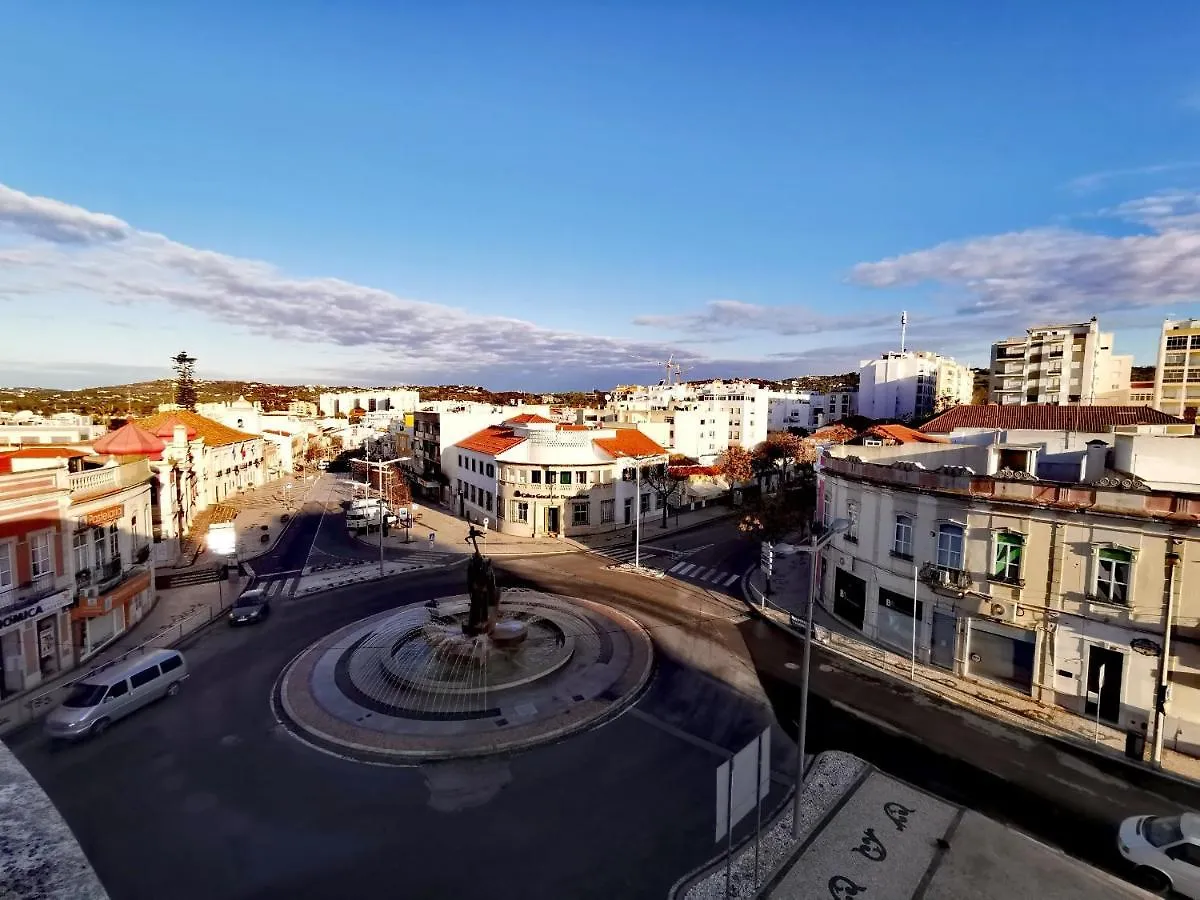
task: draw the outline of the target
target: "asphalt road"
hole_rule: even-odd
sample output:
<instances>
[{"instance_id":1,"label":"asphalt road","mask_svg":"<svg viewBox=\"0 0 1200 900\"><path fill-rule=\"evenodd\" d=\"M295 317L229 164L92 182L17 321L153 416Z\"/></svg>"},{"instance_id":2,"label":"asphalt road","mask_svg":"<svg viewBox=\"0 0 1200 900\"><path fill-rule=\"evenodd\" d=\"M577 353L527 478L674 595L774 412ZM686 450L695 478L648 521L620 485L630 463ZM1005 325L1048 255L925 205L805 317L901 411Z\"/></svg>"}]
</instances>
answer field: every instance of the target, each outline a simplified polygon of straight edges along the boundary
<instances>
[{"instance_id":1,"label":"asphalt road","mask_svg":"<svg viewBox=\"0 0 1200 900\"><path fill-rule=\"evenodd\" d=\"M462 591L462 572L437 572L281 603L264 626L235 630L216 625L185 647L193 673L181 694L132 716L95 741L63 748L51 747L35 729L14 735L9 743L57 804L115 900L124 898L341 897L381 892L412 897L662 897L675 879L713 853L713 771L729 750L738 748L772 720L765 698L732 688L720 675L728 641L738 641L737 627L716 615L700 621L680 611L676 627L660 623L654 633L662 650L653 683L634 709L594 731L511 757L406 768L367 766L309 749L276 724L268 700L274 681L291 656L339 625L392 606ZM608 587L575 593L621 593L620 578ZM770 803L783 799L777 785Z\"/></svg>"}]
</instances>

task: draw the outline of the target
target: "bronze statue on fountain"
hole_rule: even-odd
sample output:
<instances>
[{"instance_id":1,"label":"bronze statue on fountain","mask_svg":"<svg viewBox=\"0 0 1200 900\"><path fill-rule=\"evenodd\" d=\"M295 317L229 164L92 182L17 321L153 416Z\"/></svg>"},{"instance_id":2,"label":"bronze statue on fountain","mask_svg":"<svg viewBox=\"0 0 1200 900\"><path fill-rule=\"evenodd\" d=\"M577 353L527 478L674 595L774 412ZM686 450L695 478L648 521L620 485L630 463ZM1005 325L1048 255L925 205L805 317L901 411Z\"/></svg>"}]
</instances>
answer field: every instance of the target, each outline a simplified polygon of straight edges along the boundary
<instances>
[{"instance_id":1,"label":"bronze statue on fountain","mask_svg":"<svg viewBox=\"0 0 1200 900\"><path fill-rule=\"evenodd\" d=\"M468 638L484 638L493 646L500 648L512 647L521 643L527 635L526 624L516 619L500 619L500 593L491 559L482 555L477 541L487 533L470 523L467 541L473 545L474 552L468 564L467 579L470 602L466 621L462 624L462 634Z\"/></svg>"}]
</instances>

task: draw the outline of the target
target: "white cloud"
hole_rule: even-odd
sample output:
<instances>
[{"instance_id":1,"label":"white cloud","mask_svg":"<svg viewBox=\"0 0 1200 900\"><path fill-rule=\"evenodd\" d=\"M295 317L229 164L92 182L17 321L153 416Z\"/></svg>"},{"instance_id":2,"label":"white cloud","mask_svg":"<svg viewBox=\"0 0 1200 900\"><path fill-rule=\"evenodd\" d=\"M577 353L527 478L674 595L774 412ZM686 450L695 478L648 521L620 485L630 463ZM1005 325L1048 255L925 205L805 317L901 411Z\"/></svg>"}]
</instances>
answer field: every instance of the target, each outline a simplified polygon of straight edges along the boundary
<instances>
[{"instance_id":1,"label":"white cloud","mask_svg":"<svg viewBox=\"0 0 1200 900\"><path fill-rule=\"evenodd\" d=\"M957 307L960 314L1008 315L1014 325L1021 321L1080 318L1110 310L1163 306L1200 300L1200 198L1193 192L1173 191L1125 203L1108 212L1153 230L1149 233L1117 237L1065 229L1035 229L942 244L932 248L855 266L850 276L854 282L875 287L893 287L940 283L960 290L966 298Z\"/></svg>"},{"instance_id":2,"label":"white cloud","mask_svg":"<svg viewBox=\"0 0 1200 900\"><path fill-rule=\"evenodd\" d=\"M896 317L830 316L802 306L765 306L734 300L710 300L699 312L675 314L637 316L633 321L640 326L668 328L681 332L712 336L719 341L735 331L766 331L785 336L805 335L850 329L872 329L896 321Z\"/></svg>"},{"instance_id":3,"label":"white cloud","mask_svg":"<svg viewBox=\"0 0 1200 900\"><path fill-rule=\"evenodd\" d=\"M1082 194L1097 190L1113 181L1192 170L1200 168L1200 160L1192 160L1157 164L1096 172L1077 177L1066 183L1069 189ZM1199 102L1196 109L1200 109ZM1200 95L1196 98L1200 101Z\"/></svg>"}]
</instances>

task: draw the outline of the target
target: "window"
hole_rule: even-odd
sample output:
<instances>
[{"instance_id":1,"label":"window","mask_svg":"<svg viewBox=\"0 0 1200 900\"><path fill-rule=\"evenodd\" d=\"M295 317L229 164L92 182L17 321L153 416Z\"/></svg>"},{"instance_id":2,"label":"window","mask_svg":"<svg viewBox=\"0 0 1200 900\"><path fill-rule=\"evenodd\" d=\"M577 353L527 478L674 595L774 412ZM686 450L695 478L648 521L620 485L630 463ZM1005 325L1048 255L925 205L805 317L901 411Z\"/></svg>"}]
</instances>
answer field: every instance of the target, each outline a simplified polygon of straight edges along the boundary
<instances>
[{"instance_id":1,"label":"window","mask_svg":"<svg viewBox=\"0 0 1200 900\"><path fill-rule=\"evenodd\" d=\"M572 524L575 526L585 526L589 524L590 520L590 504L586 502L577 502L572 504Z\"/></svg>"},{"instance_id":2,"label":"window","mask_svg":"<svg viewBox=\"0 0 1200 900\"><path fill-rule=\"evenodd\" d=\"M471 460L471 468L472 472L478 472L477 465L477 460L473 458Z\"/></svg>"},{"instance_id":3,"label":"window","mask_svg":"<svg viewBox=\"0 0 1200 900\"><path fill-rule=\"evenodd\" d=\"M963 548L964 530L961 525L953 524L944 524L939 526L937 536L937 567L953 571L961 571L963 567Z\"/></svg>"},{"instance_id":4,"label":"window","mask_svg":"<svg viewBox=\"0 0 1200 900\"><path fill-rule=\"evenodd\" d=\"M601 501L601 523L610 523L614 521L615 517L615 500L611 499Z\"/></svg>"},{"instance_id":5,"label":"window","mask_svg":"<svg viewBox=\"0 0 1200 900\"><path fill-rule=\"evenodd\" d=\"M1190 339L1190 348L1194 350L1196 349L1200 349L1200 335L1192 335Z\"/></svg>"},{"instance_id":6,"label":"window","mask_svg":"<svg viewBox=\"0 0 1200 900\"><path fill-rule=\"evenodd\" d=\"M486 474L488 478L494 477L495 472L494 465L490 463L486 464Z\"/></svg>"},{"instance_id":7,"label":"window","mask_svg":"<svg viewBox=\"0 0 1200 900\"><path fill-rule=\"evenodd\" d=\"M893 549L892 555L906 559L911 560L913 555L912 537L913 533L913 519L906 515L898 515L895 520Z\"/></svg>"},{"instance_id":8,"label":"window","mask_svg":"<svg viewBox=\"0 0 1200 900\"><path fill-rule=\"evenodd\" d=\"M523 501L516 501L514 500L512 504L512 519L519 523L528 523L528 503Z\"/></svg>"},{"instance_id":9,"label":"window","mask_svg":"<svg viewBox=\"0 0 1200 900\"><path fill-rule=\"evenodd\" d=\"M31 576L36 579L52 573L52 566L50 552L50 535L44 532L31 536L30 544Z\"/></svg>"},{"instance_id":10,"label":"window","mask_svg":"<svg viewBox=\"0 0 1200 900\"><path fill-rule=\"evenodd\" d=\"M469 487L470 502L476 503L476 486L472 484Z\"/></svg>"},{"instance_id":11,"label":"window","mask_svg":"<svg viewBox=\"0 0 1200 900\"><path fill-rule=\"evenodd\" d=\"M493 508L493 496L492 492L488 491L485 497L485 509L490 512Z\"/></svg>"},{"instance_id":12,"label":"window","mask_svg":"<svg viewBox=\"0 0 1200 900\"><path fill-rule=\"evenodd\" d=\"M463 456L462 454L458 454L458 464L460 468L463 466Z\"/></svg>"},{"instance_id":13,"label":"window","mask_svg":"<svg viewBox=\"0 0 1200 900\"><path fill-rule=\"evenodd\" d=\"M461 479L456 479L457 485L457 495L463 495L463 483Z\"/></svg>"},{"instance_id":14,"label":"window","mask_svg":"<svg viewBox=\"0 0 1200 900\"><path fill-rule=\"evenodd\" d=\"M129 682L132 688L136 689L152 682L159 676L160 672L157 664L135 673L130 677Z\"/></svg>"},{"instance_id":15,"label":"window","mask_svg":"<svg viewBox=\"0 0 1200 900\"><path fill-rule=\"evenodd\" d=\"M1095 593L1099 599L1109 602L1124 604L1128 602L1132 555L1130 551L1117 548L1100 548L1098 555L1096 589Z\"/></svg>"},{"instance_id":16,"label":"window","mask_svg":"<svg viewBox=\"0 0 1200 900\"><path fill-rule=\"evenodd\" d=\"M1200 867L1200 846L1189 843L1181 843L1169 848L1165 853L1168 857L1174 860L1183 862L1194 867Z\"/></svg>"},{"instance_id":17,"label":"window","mask_svg":"<svg viewBox=\"0 0 1200 900\"><path fill-rule=\"evenodd\" d=\"M645 513L649 511L650 507L650 493L642 493L640 500L640 509L641 513Z\"/></svg>"},{"instance_id":18,"label":"window","mask_svg":"<svg viewBox=\"0 0 1200 900\"><path fill-rule=\"evenodd\" d=\"M846 531L843 533L846 540L854 542L858 540L857 530L859 511L859 505L857 501L847 501L847 518L850 524Z\"/></svg>"},{"instance_id":19,"label":"window","mask_svg":"<svg viewBox=\"0 0 1200 900\"><path fill-rule=\"evenodd\" d=\"M556 472L553 470L547 470L545 473L545 483L548 485L553 485L556 480Z\"/></svg>"},{"instance_id":20,"label":"window","mask_svg":"<svg viewBox=\"0 0 1200 900\"><path fill-rule=\"evenodd\" d=\"M1166 350L1186 350L1188 347L1188 336L1174 336L1166 338Z\"/></svg>"},{"instance_id":21,"label":"window","mask_svg":"<svg viewBox=\"0 0 1200 900\"><path fill-rule=\"evenodd\" d=\"M570 485L572 482L572 473L569 471L563 471L559 473L560 483L564 485Z\"/></svg>"},{"instance_id":22,"label":"window","mask_svg":"<svg viewBox=\"0 0 1200 900\"><path fill-rule=\"evenodd\" d=\"M536 484L541 484L541 476L542 474L540 470L532 470L530 473L530 477L531 483Z\"/></svg>"},{"instance_id":23,"label":"window","mask_svg":"<svg viewBox=\"0 0 1200 900\"><path fill-rule=\"evenodd\" d=\"M128 681L123 680L110 686L105 695L105 699L114 699L126 695L129 691L129 685Z\"/></svg>"},{"instance_id":24,"label":"window","mask_svg":"<svg viewBox=\"0 0 1200 900\"><path fill-rule=\"evenodd\" d=\"M585 471L577 471L575 474L576 483L582 485L587 484L588 480L588 473Z\"/></svg>"},{"instance_id":25,"label":"window","mask_svg":"<svg viewBox=\"0 0 1200 900\"><path fill-rule=\"evenodd\" d=\"M527 481L527 472L523 469L518 469L518 483L525 484Z\"/></svg>"},{"instance_id":26,"label":"window","mask_svg":"<svg viewBox=\"0 0 1200 900\"><path fill-rule=\"evenodd\" d=\"M160 665L162 672L165 673L173 671L182 665L182 660L180 656L174 655L164 660Z\"/></svg>"},{"instance_id":27,"label":"window","mask_svg":"<svg viewBox=\"0 0 1200 900\"><path fill-rule=\"evenodd\" d=\"M119 533L117 523L113 522L109 527L109 551L111 559L116 559L120 556L119 541Z\"/></svg>"},{"instance_id":28,"label":"window","mask_svg":"<svg viewBox=\"0 0 1200 900\"><path fill-rule=\"evenodd\" d=\"M74 534L73 539L73 557L75 570L77 573L89 569L89 550L88 546L87 535L85 531L79 531Z\"/></svg>"},{"instance_id":29,"label":"window","mask_svg":"<svg viewBox=\"0 0 1200 900\"><path fill-rule=\"evenodd\" d=\"M94 549L93 561L97 569L102 567L106 559L104 533L102 528L93 528L92 532Z\"/></svg>"},{"instance_id":30,"label":"window","mask_svg":"<svg viewBox=\"0 0 1200 900\"><path fill-rule=\"evenodd\" d=\"M823 525L826 530L832 526L833 518L834 494L832 488L827 487L825 494L823 508Z\"/></svg>"},{"instance_id":31,"label":"window","mask_svg":"<svg viewBox=\"0 0 1200 900\"><path fill-rule=\"evenodd\" d=\"M11 543L0 544L0 590L10 589L13 584L13 570L12 547Z\"/></svg>"},{"instance_id":32,"label":"window","mask_svg":"<svg viewBox=\"0 0 1200 900\"><path fill-rule=\"evenodd\" d=\"M1025 539L1023 535L1010 532L1001 532L996 535L994 547L994 554L991 575L992 580L1013 584L1019 584L1021 580L1021 563Z\"/></svg>"}]
</instances>

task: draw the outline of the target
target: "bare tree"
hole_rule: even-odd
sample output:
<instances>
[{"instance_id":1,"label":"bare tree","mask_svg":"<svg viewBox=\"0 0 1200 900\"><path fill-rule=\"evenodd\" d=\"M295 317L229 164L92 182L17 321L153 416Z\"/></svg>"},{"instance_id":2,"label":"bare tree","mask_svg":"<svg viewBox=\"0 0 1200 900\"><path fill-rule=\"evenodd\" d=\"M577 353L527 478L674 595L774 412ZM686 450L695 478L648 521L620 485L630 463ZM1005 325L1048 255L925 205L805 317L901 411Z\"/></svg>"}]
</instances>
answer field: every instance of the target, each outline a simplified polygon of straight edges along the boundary
<instances>
[{"instance_id":1,"label":"bare tree","mask_svg":"<svg viewBox=\"0 0 1200 900\"><path fill-rule=\"evenodd\" d=\"M669 464L660 464L643 470L642 478L658 498L658 502L662 510L662 518L661 527L666 528L668 524L668 514L670 503L674 500L677 506L682 499L684 487L689 477L673 472Z\"/></svg>"},{"instance_id":2,"label":"bare tree","mask_svg":"<svg viewBox=\"0 0 1200 900\"><path fill-rule=\"evenodd\" d=\"M748 535L762 541L777 542L802 526L805 516L805 510L788 492L772 497L761 496L753 507L746 512L739 521L739 530Z\"/></svg>"}]
</instances>

